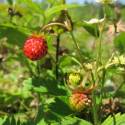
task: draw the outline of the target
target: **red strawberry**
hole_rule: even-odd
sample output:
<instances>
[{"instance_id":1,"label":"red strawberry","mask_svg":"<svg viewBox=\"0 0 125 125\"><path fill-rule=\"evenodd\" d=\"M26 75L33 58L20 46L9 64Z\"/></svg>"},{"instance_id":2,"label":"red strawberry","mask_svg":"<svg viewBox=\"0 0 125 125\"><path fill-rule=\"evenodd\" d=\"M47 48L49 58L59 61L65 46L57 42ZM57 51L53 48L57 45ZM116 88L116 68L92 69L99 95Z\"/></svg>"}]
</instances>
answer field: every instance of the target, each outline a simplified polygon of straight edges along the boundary
<instances>
[{"instance_id":1,"label":"red strawberry","mask_svg":"<svg viewBox=\"0 0 125 125\"><path fill-rule=\"evenodd\" d=\"M32 60L34 60L32 61L38 60L46 55L47 53L48 48L45 40L42 36L34 35L33 35L29 37L25 42L23 50L25 55L27 56L25 57L27 57Z\"/></svg>"}]
</instances>

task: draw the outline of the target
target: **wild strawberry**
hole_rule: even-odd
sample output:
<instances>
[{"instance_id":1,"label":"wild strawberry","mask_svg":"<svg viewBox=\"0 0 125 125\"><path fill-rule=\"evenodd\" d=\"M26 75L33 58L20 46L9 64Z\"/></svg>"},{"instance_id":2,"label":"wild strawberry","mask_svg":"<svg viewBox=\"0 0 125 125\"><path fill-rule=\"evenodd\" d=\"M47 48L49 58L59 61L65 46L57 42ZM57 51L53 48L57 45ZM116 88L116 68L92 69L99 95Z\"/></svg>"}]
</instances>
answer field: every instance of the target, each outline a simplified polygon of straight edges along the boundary
<instances>
[{"instance_id":1,"label":"wild strawberry","mask_svg":"<svg viewBox=\"0 0 125 125\"><path fill-rule=\"evenodd\" d=\"M45 40L42 36L34 35L33 35L29 37L25 42L23 50L25 55L25 56L34 61L34 60L38 60L46 55L47 53L48 48Z\"/></svg>"},{"instance_id":2,"label":"wild strawberry","mask_svg":"<svg viewBox=\"0 0 125 125\"><path fill-rule=\"evenodd\" d=\"M70 96L69 101L70 105L72 109L79 112L83 110L83 109L91 104L91 101L88 97L88 96L82 93L78 92L77 92L75 93L74 93Z\"/></svg>"},{"instance_id":3,"label":"wild strawberry","mask_svg":"<svg viewBox=\"0 0 125 125\"><path fill-rule=\"evenodd\" d=\"M79 73L71 73L70 75L69 73L68 80L69 84L74 86L74 87L79 85L81 80L81 77Z\"/></svg>"}]
</instances>

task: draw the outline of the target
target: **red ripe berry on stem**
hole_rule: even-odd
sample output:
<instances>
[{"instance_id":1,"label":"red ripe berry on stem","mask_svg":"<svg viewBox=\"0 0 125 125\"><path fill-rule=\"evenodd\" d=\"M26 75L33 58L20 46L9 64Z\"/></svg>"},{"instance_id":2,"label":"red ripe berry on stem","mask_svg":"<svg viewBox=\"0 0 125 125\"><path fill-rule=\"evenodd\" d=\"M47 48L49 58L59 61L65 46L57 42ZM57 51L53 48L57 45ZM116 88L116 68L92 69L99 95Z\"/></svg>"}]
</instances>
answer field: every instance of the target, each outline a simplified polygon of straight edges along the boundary
<instances>
[{"instance_id":1,"label":"red ripe berry on stem","mask_svg":"<svg viewBox=\"0 0 125 125\"><path fill-rule=\"evenodd\" d=\"M30 36L26 41L25 41L23 49L25 56L34 61L37 60L38 60L45 56L47 53L48 48L47 45L46 40L42 37L44 36L35 35Z\"/></svg>"},{"instance_id":2,"label":"red ripe berry on stem","mask_svg":"<svg viewBox=\"0 0 125 125\"><path fill-rule=\"evenodd\" d=\"M81 111L88 106L92 105L91 104L91 100L88 96L88 95L85 94L80 92L75 92L74 94L73 92L69 99L70 106L72 109L72 110L80 112Z\"/></svg>"}]
</instances>

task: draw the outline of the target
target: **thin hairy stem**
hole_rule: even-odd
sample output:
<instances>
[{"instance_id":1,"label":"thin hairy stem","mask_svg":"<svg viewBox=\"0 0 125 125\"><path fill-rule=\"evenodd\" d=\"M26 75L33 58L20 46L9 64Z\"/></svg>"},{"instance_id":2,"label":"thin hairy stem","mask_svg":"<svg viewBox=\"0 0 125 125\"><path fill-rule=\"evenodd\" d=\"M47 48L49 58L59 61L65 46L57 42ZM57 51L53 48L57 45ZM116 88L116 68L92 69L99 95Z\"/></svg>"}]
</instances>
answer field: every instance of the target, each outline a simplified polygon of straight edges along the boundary
<instances>
[{"instance_id":1,"label":"thin hairy stem","mask_svg":"<svg viewBox=\"0 0 125 125\"><path fill-rule=\"evenodd\" d=\"M56 52L56 79L58 79L59 75L59 54L60 42L60 34L58 34L57 37Z\"/></svg>"},{"instance_id":2,"label":"thin hairy stem","mask_svg":"<svg viewBox=\"0 0 125 125\"><path fill-rule=\"evenodd\" d=\"M76 39L73 33L74 32L70 32L70 34L75 45L77 52L79 56L82 67L84 70L87 70L85 66L84 67L83 62L82 58L83 58L80 51L81 51Z\"/></svg>"}]
</instances>

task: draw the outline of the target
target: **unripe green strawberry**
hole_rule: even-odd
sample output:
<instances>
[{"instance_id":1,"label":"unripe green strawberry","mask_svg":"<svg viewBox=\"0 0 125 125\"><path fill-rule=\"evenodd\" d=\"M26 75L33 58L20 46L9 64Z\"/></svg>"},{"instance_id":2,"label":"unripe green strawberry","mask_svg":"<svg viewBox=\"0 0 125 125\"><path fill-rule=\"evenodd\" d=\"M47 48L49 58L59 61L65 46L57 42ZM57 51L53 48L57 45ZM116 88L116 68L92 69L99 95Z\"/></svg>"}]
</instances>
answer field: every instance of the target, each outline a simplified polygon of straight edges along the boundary
<instances>
[{"instance_id":1,"label":"unripe green strawberry","mask_svg":"<svg viewBox=\"0 0 125 125\"><path fill-rule=\"evenodd\" d=\"M70 106L72 109L72 110L80 112L81 111L85 108L91 104L91 100L89 99L87 95L84 94L79 92L75 92L77 93L74 93L70 96L69 101Z\"/></svg>"},{"instance_id":2,"label":"unripe green strawberry","mask_svg":"<svg viewBox=\"0 0 125 125\"><path fill-rule=\"evenodd\" d=\"M34 60L38 60L45 56L47 53L47 48L48 50L47 45L45 40L42 36L38 35L33 35L29 37L25 42L23 50L25 55L25 56L34 61Z\"/></svg>"},{"instance_id":3,"label":"unripe green strawberry","mask_svg":"<svg viewBox=\"0 0 125 125\"><path fill-rule=\"evenodd\" d=\"M81 79L81 75L78 73L70 73L68 77L68 83L74 87L78 86L80 83Z\"/></svg>"}]
</instances>

